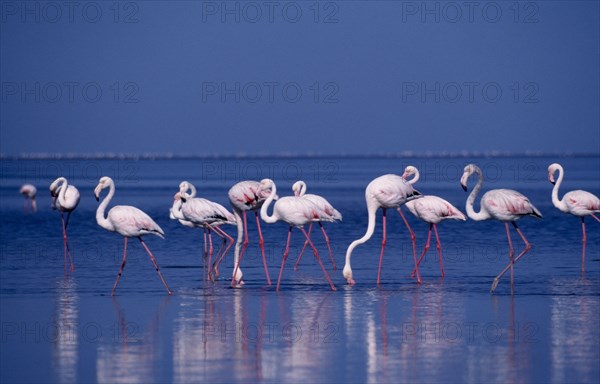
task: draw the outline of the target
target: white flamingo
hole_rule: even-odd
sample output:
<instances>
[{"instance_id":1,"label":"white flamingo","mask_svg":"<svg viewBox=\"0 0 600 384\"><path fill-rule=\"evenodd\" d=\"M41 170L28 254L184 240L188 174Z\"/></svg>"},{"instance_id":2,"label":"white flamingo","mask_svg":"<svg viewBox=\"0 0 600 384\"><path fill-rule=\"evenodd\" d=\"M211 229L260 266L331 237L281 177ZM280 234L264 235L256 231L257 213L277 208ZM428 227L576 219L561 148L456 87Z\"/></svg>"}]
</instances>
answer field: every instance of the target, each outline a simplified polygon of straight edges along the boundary
<instances>
[{"instance_id":1,"label":"white flamingo","mask_svg":"<svg viewBox=\"0 0 600 384\"><path fill-rule=\"evenodd\" d=\"M62 228L64 247L64 265L66 271L67 255L70 262L70 271L74 272L74 265L68 242L67 229L71 213L73 212L78 205L80 200L80 194L76 187L72 185L69 185L67 179L63 177L59 177L52 183L49 188L52 199L52 208L56 209L60 212L62 224ZM67 213L66 220L63 213Z\"/></svg>"},{"instance_id":2,"label":"white flamingo","mask_svg":"<svg viewBox=\"0 0 600 384\"><path fill-rule=\"evenodd\" d=\"M421 198L410 201L405 204L408 209L413 215L429 224L429 228L426 245L416 265L419 265L430 247L432 228L435 233L436 241L436 246L439 258L441 273L443 278L445 274L443 265L442 248L437 229L437 224L444 220L450 219L466 221L465 215L449 202L437 196L430 195L426 195ZM402 176L406 180L413 186L419 180L420 174L417 168L413 166L407 166ZM408 180L409 176L414 176L412 179Z\"/></svg>"},{"instance_id":3,"label":"white flamingo","mask_svg":"<svg viewBox=\"0 0 600 384\"><path fill-rule=\"evenodd\" d=\"M243 285L243 274L240 265L249 242L248 238L247 215L247 211L253 211L255 215L259 238L259 245L261 252L267 283L270 287L271 282L266 261L264 246L264 241L260 224L259 215L259 211L272 190L268 189L263 189L260 182L248 180L239 182L232 186L228 192L229 200L232 206L234 215L237 223L237 237L234 252L234 267L231 284L234 288ZM277 200L277 195L273 198Z\"/></svg>"},{"instance_id":4,"label":"white flamingo","mask_svg":"<svg viewBox=\"0 0 600 384\"><path fill-rule=\"evenodd\" d=\"M337 268L331 248L329 238L322 224L322 221L332 222L341 221L342 217L341 213L334 208L326 199L321 196L313 194L306 194L307 187L305 181L297 181L292 187L295 196L304 198L312 202L319 210L318 212L319 218L312 221L316 221L320 227L326 242L330 257L333 266L333 270L337 270ZM297 270L299 264L303 254L309 242L305 241L302 249L297 259L294 270ZM308 236L310 236L313 224L311 221L308 231Z\"/></svg>"},{"instance_id":5,"label":"white flamingo","mask_svg":"<svg viewBox=\"0 0 600 384\"><path fill-rule=\"evenodd\" d=\"M24 195L25 198L24 209L26 212L29 208L33 212L37 212L37 206L36 199L37 189L34 185L30 184L23 184L20 189L20 194Z\"/></svg>"},{"instance_id":6,"label":"white flamingo","mask_svg":"<svg viewBox=\"0 0 600 384\"><path fill-rule=\"evenodd\" d=\"M481 197L480 208L480 212L475 212L473 206L475 200L482 186L483 180L483 174L480 168L473 164L469 164L464 168L464 172L460 181L462 188L467 192L467 180L474 172L478 178L477 184L468 197L466 204L466 211L469 218L476 221L492 219L498 220L505 223L506 231L509 244L509 254L510 262L495 278L492 284L491 293L495 290L501 277L510 269L511 275L511 292L513 291L514 275L513 268L514 264L530 250L531 246L517 225L515 221L525 216L531 216L542 218L542 214L529 200L529 199L517 191L508 189L496 189L488 191ZM508 224L510 221L525 244L525 249L515 258Z\"/></svg>"},{"instance_id":7,"label":"white flamingo","mask_svg":"<svg viewBox=\"0 0 600 384\"><path fill-rule=\"evenodd\" d=\"M368 215L368 224L366 233L363 237L351 243L347 250L345 265L343 271L343 275L349 284L355 284L350 261L352 252L354 248L370 239L374 232L375 227L376 213L379 208L382 208L383 218L383 236L379 264L377 280L377 284L380 284L380 277L385 246L387 242L386 227L386 210L390 208L396 208L401 215L401 211L399 207L409 201L421 197L421 193L413 189L411 185L400 176L392 174L389 174L378 177L370 182L365 191ZM421 282L415 251L413 255L417 277L417 282Z\"/></svg>"},{"instance_id":8,"label":"white flamingo","mask_svg":"<svg viewBox=\"0 0 600 384\"><path fill-rule=\"evenodd\" d=\"M581 217L582 229L582 272L585 271L585 262L586 240L587 240L585 224L584 220L586 216L591 216L595 219L600 222L600 219L594 214L600 212L600 199L596 196L589 192L581 190L576 190L565 193L562 199L558 199L558 191L564 178L564 171L562 166L557 163L553 163L548 168L548 179L554 186L552 192L552 201L554 206L563 212L571 214L575 216ZM555 173L559 172L558 178L555 182Z\"/></svg>"},{"instance_id":9,"label":"white flamingo","mask_svg":"<svg viewBox=\"0 0 600 384\"><path fill-rule=\"evenodd\" d=\"M299 228L310 245L317 260L332 290L336 289L323 265L317 250L304 229L303 226L311 222L318 217L317 213L318 209L313 203L308 200L290 196L279 198L273 209L273 214L269 217L267 211L276 194L276 186L271 179L263 179L260 186L265 189L271 189L269 196L262 206L260 211L261 217L266 223L274 223L280 220L286 222L289 226L288 236L278 279L277 286L277 291L279 290L283 269L288 256L292 230L295 227Z\"/></svg>"},{"instance_id":10,"label":"white flamingo","mask_svg":"<svg viewBox=\"0 0 600 384\"><path fill-rule=\"evenodd\" d=\"M124 237L124 251L123 260L111 294L114 295L116 288L121 277L126 263L127 248L128 238L135 237L139 240L149 256L159 276L169 295L173 294L172 293L163 277L155 258L141 237L144 235L151 234L163 238L164 232L148 215L136 207L130 206L115 206L110 209L106 218L104 216L105 211L115 192L115 186L113 180L106 176L101 178L94 191L96 200L99 200L101 191L106 188L109 188L109 192L98 207L96 213L96 220L99 226L109 231L116 232Z\"/></svg>"},{"instance_id":11,"label":"white flamingo","mask_svg":"<svg viewBox=\"0 0 600 384\"><path fill-rule=\"evenodd\" d=\"M204 234L204 263L206 263L207 247L207 234L209 247L208 252L208 276L213 279L212 274L211 263L213 251L212 240L212 229L221 238L228 241L228 245L223 252L223 256L225 255L233 243L233 238L218 227L223 224L227 224L236 225L236 218L226 208L219 204L203 198L194 197L196 194L196 189L194 185L186 181L182 181L180 185L179 200L180 206L175 206L179 203L177 197L174 202L174 208L170 210L176 218L190 222L195 226L203 228ZM191 193L187 193L188 189Z\"/></svg>"}]
</instances>

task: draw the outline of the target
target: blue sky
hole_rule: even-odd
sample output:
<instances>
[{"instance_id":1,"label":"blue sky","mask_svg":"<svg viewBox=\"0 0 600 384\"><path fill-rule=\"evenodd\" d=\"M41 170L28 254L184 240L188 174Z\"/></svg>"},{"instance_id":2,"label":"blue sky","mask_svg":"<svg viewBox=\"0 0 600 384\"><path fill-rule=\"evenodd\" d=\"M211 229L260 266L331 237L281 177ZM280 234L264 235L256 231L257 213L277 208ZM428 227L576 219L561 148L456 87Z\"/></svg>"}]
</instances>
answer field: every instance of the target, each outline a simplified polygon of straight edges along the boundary
<instances>
[{"instance_id":1,"label":"blue sky","mask_svg":"<svg viewBox=\"0 0 600 384\"><path fill-rule=\"evenodd\" d=\"M1 54L0 153L112 153L239 154L317 153L328 154L374 153L406 151L503 151L600 152L600 48L599 2L593 1L485 2L337 1L329 2L297 1L282 2L148 1L112 2L22 2L0 1Z\"/></svg>"}]
</instances>

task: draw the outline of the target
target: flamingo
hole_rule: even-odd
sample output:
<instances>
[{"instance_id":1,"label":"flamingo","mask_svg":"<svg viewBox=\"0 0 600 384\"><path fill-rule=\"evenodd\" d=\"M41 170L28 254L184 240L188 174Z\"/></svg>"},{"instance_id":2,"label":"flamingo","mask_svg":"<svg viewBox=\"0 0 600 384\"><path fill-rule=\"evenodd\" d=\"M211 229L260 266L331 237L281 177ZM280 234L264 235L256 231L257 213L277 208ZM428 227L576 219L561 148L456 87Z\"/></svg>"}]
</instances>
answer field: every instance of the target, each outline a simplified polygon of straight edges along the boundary
<instances>
[{"instance_id":1,"label":"flamingo","mask_svg":"<svg viewBox=\"0 0 600 384\"><path fill-rule=\"evenodd\" d=\"M95 197L98 202L102 189L109 188L109 193L103 200L98 207L96 213L96 220L99 226L109 231L118 233L124 237L124 253L122 263L116 280L112 290L113 296L126 264L126 255L128 238L136 236L148 254L159 276L169 295L173 294L172 293L163 277L155 258L147 246L142 238L143 235L151 234L163 238L164 232L148 215L136 207L130 206L115 206L109 210L106 219L104 215L106 209L115 192L115 186L113 180L109 177L105 176L100 179L94 191Z\"/></svg>"},{"instance_id":2,"label":"flamingo","mask_svg":"<svg viewBox=\"0 0 600 384\"><path fill-rule=\"evenodd\" d=\"M380 279L384 249L387 242L386 233L386 210L390 208L396 208L401 215L401 211L399 207L409 201L422 197L421 193L416 190L400 176L392 174L389 174L378 177L370 182L365 191L365 195L368 213L368 224L366 233L363 237L351 243L347 250L345 265L343 271L343 275L349 284L354 285L355 283L350 261L352 252L356 246L364 243L370 239L374 232L375 226L376 213L379 208L382 208L383 218L383 236L379 264L377 280L377 284L380 284ZM413 254L418 283L422 282L421 281L416 258L416 254L414 251Z\"/></svg>"},{"instance_id":3,"label":"flamingo","mask_svg":"<svg viewBox=\"0 0 600 384\"><path fill-rule=\"evenodd\" d=\"M296 197L302 197L310 201L317 206L319 215L318 219L312 221L317 221L321 229L325 239L333 267L333 270L338 270L331 250L329 238L321 222L324 221L334 222L343 220L340 212L335 209L326 199L318 195L312 194L306 194L307 187L305 181L298 181L293 185L292 189ZM309 241L305 241L294 268L294 270L297 270L300 261ZM311 222L308 231L309 238L311 232L313 223Z\"/></svg>"},{"instance_id":4,"label":"flamingo","mask_svg":"<svg viewBox=\"0 0 600 384\"><path fill-rule=\"evenodd\" d=\"M62 224L62 228L64 247L64 263L66 271L67 254L70 262L70 271L74 272L74 265L70 250L68 243L67 228L71 214L79 204L80 198L80 194L76 187L72 185L69 185L67 179L63 177L59 177L49 186L50 193L52 197L52 208L56 209L60 212ZM64 213L68 213L65 220Z\"/></svg>"},{"instance_id":5,"label":"flamingo","mask_svg":"<svg viewBox=\"0 0 600 384\"><path fill-rule=\"evenodd\" d=\"M212 280L211 273L211 261L213 252L212 241L212 230L225 241L227 238L228 244L223 253L223 257L225 255L233 243L233 238L217 226L224 224L236 225L236 219L226 208L219 204L203 198L196 198L196 189L194 185L186 181L180 182L179 203L177 197L174 202L174 209L170 210L177 219L190 222L195 226L202 227L204 231L204 256L206 259L206 247L207 233L209 246L208 275ZM190 189L191 193L186 192Z\"/></svg>"},{"instance_id":6,"label":"flamingo","mask_svg":"<svg viewBox=\"0 0 600 384\"><path fill-rule=\"evenodd\" d=\"M232 186L228 192L228 196L233 209L233 213L236 219L238 232L234 252L234 268L231 285L237 287L243 285L243 274L239 266L243 258L244 253L248 245L247 214L248 211L254 211L256 220L259 237L259 242L267 283L270 287L271 282L266 261L264 246L264 240L262 234L259 217L259 211L265 201L271 192L270 189L263 189L260 182L248 180L239 182ZM217 266L222 261L218 260ZM273 199L278 200L277 195Z\"/></svg>"},{"instance_id":7,"label":"flamingo","mask_svg":"<svg viewBox=\"0 0 600 384\"><path fill-rule=\"evenodd\" d=\"M444 220L450 219L466 221L466 217L463 213L447 201L437 196L426 195L419 199L410 201L405 204L408 209L413 215L429 224L429 228L426 245L420 257L417 262L418 267L430 247L431 233L433 228L436 239L436 246L439 258L441 272L441 276L445 277L442 254L442 248L437 229L437 224ZM402 176L409 184L413 185L420 179L420 174L417 168L413 166L407 166ZM414 176L411 180L407 180L410 176Z\"/></svg>"},{"instance_id":8,"label":"flamingo","mask_svg":"<svg viewBox=\"0 0 600 384\"><path fill-rule=\"evenodd\" d=\"M26 212L28 209L28 201L30 202L29 207L31 210L31 212L36 212L37 210L36 198L37 190L35 186L31 184L23 184L20 189L20 194L24 195L25 198L24 209Z\"/></svg>"},{"instance_id":9,"label":"flamingo","mask_svg":"<svg viewBox=\"0 0 600 384\"><path fill-rule=\"evenodd\" d=\"M511 293L513 290L514 277L513 268L514 264L531 249L531 245L527 240L515 222L522 217L527 216L531 216L542 218L542 214L529 200L529 199L517 191L508 189L496 189L488 191L481 197L480 208L480 212L475 212L473 206L475 200L482 186L483 180L483 174L480 168L473 164L469 164L464 168L464 172L460 181L462 188L467 192L467 182L470 176L474 173L478 176L478 181L475 187L469 195L465 207L468 217L473 220L478 221L493 219L498 220L505 223L509 246L509 254L510 262L494 279L491 288L491 293L495 290L501 277L510 269L511 279ZM526 245L524 249L515 259L508 222L511 223Z\"/></svg>"},{"instance_id":10,"label":"flamingo","mask_svg":"<svg viewBox=\"0 0 600 384\"><path fill-rule=\"evenodd\" d=\"M274 223L280 220L286 222L289 226L287 241L281 266L276 290L279 291L280 283L284 266L288 256L292 230L295 227L299 228L308 242L312 249L315 257L319 264L332 290L335 291L336 289L322 263L318 252L303 227L305 225L311 222L318 217L318 207L311 201L293 196L288 196L278 199L273 209L273 214L269 217L267 211L276 194L276 186L272 179L263 179L261 182L261 188L266 190L271 189L269 196L263 204L260 210L261 218L267 223Z\"/></svg>"},{"instance_id":11,"label":"flamingo","mask_svg":"<svg viewBox=\"0 0 600 384\"><path fill-rule=\"evenodd\" d=\"M581 217L582 227L582 272L585 272L585 260L586 240L587 240L585 224L584 220L586 216L591 216L595 219L600 222L600 220L594 213L600 212L600 199L596 196L589 192L581 190L576 190L568 192L559 201L558 192L564 176L564 171L562 166L557 163L553 163L548 168L548 179L554 186L552 192L552 201L554 206L563 212L571 214L575 216ZM558 179L555 181L554 175L558 170L559 174Z\"/></svg>"}]
</instances>

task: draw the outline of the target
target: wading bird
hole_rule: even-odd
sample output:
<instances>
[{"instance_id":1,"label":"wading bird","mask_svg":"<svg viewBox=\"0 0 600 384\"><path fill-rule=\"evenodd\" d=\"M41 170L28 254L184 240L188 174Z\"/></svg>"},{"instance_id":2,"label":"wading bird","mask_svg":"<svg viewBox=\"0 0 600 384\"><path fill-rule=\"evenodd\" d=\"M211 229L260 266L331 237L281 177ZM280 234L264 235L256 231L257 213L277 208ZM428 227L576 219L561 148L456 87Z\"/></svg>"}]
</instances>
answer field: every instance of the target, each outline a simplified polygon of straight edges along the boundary
<instances>
[{"instance_id":1,"label":"wading bird","mask_svg":"<svg viewBox=\"0 0 600 384\"><path fill-rule=\"evenodd\" d=\"M529 199L517 191L508 189L496 189L488 191L481 197L480 208L480 212L475 212L473 206L475 200L482 186L483 180L483 174L480 168L473 164L469 164L464 168L464 172L460 181L462 188L467 192L467 182L470 176L474 173L478 176L478 181L475 187L469 195L466 204L466 211L469 218L476 221L492 219L498 220L505 223L509 246L509 254L510 262L494 279L491 288L491 293L495 290L501 277L510 269L511 279L511 292L513 292L514 275L513 268L514 264L530 250L531 246L517 225L515 221L525 216L531 216L542 218L542 214L529 200ZM512 224L519 235L525 243L525 248L515 259L512 241L510 235L509 222Z\"/></svg>"},{"instance_id":2,"label":"wading bird","mask_svg":"<svg viewBox=\"0 0 600 384\"><path fill-rule=\"evenodd\" d=\"M247 215L248 210L255 213L256 222L259 238L259 245L261 252L267 283L270 287L271 282L266 261L264 246L264 241L260 224L259 215L259 211L272 190L263 188L260 182L248 180L237 183L230 188L228 195L237 224L237 237L234 252L234 266L231 284L234 288L243 285L243 274L240 265L249 242L248 238ZM222 257L217 263L216 268L220 264ZM273 198L277 200L277 195Z\"/></svg>"},{"instance_id":3,"label":"wading bird","mask_svg":"<svg viewBox=\"0 0 600 384\"><path fill-rule=\"evenodd\" d=\"M355 284L350 261L352 252L356 246L364 243L372 237L375 227L376 213L379 208L382 208L383 236L377 278L377 284L380 284L380 277L385 246L387 242L386 227L386 210L392 208L396 208L401 216L402 214L399 207L407 202L421 197L421 193L413 189L411 185L400 176L392 174L389 174L378 177L370 182L365 191L368 215L368 224L366 233L363 237L351 243L347 250L345 265L343 271L343 275L349 284ZM414 261L417 279L419 284L421 281L416 258L416 253L413 252Z\"/></svg>"},{"instance_id":4,"label":"wading bird","mask_svg":"<svg viewBox=\"0 0 600 384\"><path fill-rule=\"evenodd\" d=\"M99 201L101 191L106 188L109 188L109 192L98 207L96 213L96 220L99 226L109 231L116 232L124 237L124 249L123 260L111 294L114 295L116 288L121 277L126 263L127 248L128 238L136 236L150 257L152 263L169 295L173 294L172 293L163 277L155 258L141 237L149 233L163 238L164 232L148 215L136 207L130 206L116 206L112 207L105 218L104 214L106 209L115 192L115 186L113 180L106 176L101 178L94 191L95 196L97 201Z\"/></svg>"},{"instance_id":5,"label":"wading bird","mask_svg":"<svg viewBox=\"0 0 600 384\"><path fill-rule=\"evenodd\" d=\"M431 233L433 228L436 239L436 246L439 258L441 273L443 278L445 274L443 265L442 248L437 229L437 224L444 220L450 219L466 221L466 216L449 202L437 196L426 195L421 198L410 201L405 204L408 209L413 215L429 224L429 228L426 245L420 257L417 262L418 267L430 247ZM406 180L413 186L419 180L420 174L417 168L413 166L407 166L402 176ZM412 179L408 180L409 176L414 176Z\"/></svg>"},{"instance_id":6,"label":"wading bird","mask_svg":"<svg viewBox=\"0 0 600 384\"><path fill-rule=\"evenodd\" d=\"M581 217L582 229L582 272L585 272L585 262L586 240L587 240L585 224L585 216L591 216L595 219L600 222L600 219L594 214L600 212L600 199L591 193L581 190L576 190L567 192L560 201L557 194L563 180L564 174L563 167L557 163L553 163L548 168L548 179L554 186L552 192L552 201L554 206L563 212L571 214L575 216ZM559 172L556 182L554 176L557 171Z\"/></svg>"},{"instance_id":7,"label":"wading bird","mask_svg":"<svg viewBox=\"0 0 600 384\"><path fill-rule=\"evenodd\" d=\"M301 197L310 201L319 209L318 214L318 219L312 220L318 222L326 242L330 257L333 266L333 270L337 270L337 268L331 248L329 238L322 224L322 221L332 222L341 221L342 217L341 213L334 208L326 199L318 195L312 194L306 194L306 183L303 181L298 181L293 185L292 189L296 197ZM303 254L308 244L306 240L295 264L294 270L297 270L299 264ZM311 221L308 231L308 236L310 236L313 224Z\"/></svg>"},{"instance_id":8,"label":"wading bird","mask_svg":"<svg viewBox=\"0 0 600 384\"><path fill-rule=\"evenodd\" d=\"M270 193L260 210L261 218L267 223L274 223L278 221L285 221L289 226L288 235L276 289L279 290L283 269L288 256L292 230L295 227L299 228L313 250L314 255L330 285L331 289L335 291L336 289L323 265L317 250L304 229L303 226L318 218L317 213L318 209L311 201L293 196L288 196L278 199L273 208L273 214L269 217L267 211L276 194L276 186L271 179L263 179L260 186L265 189L271 189Z\"/></svg>"},{"instance_id":9,"label":"wading bird","mask_svg":"<svg viewBox=\"0 0 600 384\"><path fill-rule=\"evenodd\" d=\"M32 213L37 211L36 197L37 191L36 187L31 184L24 184L20 189L20 194L24 195L25 199L24 206L24 210L27 212L29 209Z\"/></svg>"},{"instance_id":10,"label":"wading bird","mask_svg":"<svg viewBox=\"0 0 600 384\"><path fill-rule=\"evenodd\" d=\"M80 200L80 194L76 187L69 185L67 179L63 177L59 177L51 184L49 188L52 199L52 208L58 210L61 216L64 247L64 265L66 271L67 259L67 255L70 263L70 271L74 272L74 265L68 242L67 229L71 213L73 212L78 205ZM65 220L64 213L66 213L66 218Z\"/></svg>"}]
</instances>

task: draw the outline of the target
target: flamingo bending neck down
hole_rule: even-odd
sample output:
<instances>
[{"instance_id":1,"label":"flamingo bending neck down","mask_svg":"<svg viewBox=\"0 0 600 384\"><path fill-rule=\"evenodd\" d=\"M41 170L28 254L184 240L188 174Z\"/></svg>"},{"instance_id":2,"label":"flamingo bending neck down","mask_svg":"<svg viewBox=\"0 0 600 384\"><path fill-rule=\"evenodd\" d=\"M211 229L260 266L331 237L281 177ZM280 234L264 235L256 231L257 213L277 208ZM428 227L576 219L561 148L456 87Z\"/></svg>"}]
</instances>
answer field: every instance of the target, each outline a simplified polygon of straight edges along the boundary
<instances>
[{"instance_id":1,"label":"flamingo bending neck down","mask_svg":"<svg viewBox=\"0 0 600 384\"><path fill-rule=\"evenodd\" d=\"M208 276L213 281L218 274L218 263L216 264L213 278L212 263L211 264L213 251L212 240L212 230L224 241L215 258L219 260L219 254L223 248L224 244L227 240L228 244L224 249L220 258L223 258L230 248L233 243L233 238L218 227L223 224L227 224L236 225L236 219L226 208L219 204L203 198L194 197L196 194L196 189L194 185L184 180L180 185L179 199L175 198L174 207L170 210L177 219L187 221L191 223L195 226L203 228L204 234L204 254L203 259L204 269L206 272L207 253L208 255L208 269L207 274L203 274L204 277ZM207 248L207 236L208 238L208 251Z\"/></svg>"},{"instance_id":2,"label":"flamingo bending neck down","mask_svg":"<svg viewBox=\"0 0 600 384\"><path fill-rule=\"evenodd\" d=\"M68 242L67 229L71 213L75 210L80 200L80 194L76 187L69 185L67 179L63 177L59 177L51 184L49 188L52 199L52 208L56 209L60 212L62 224L62 228L64 248L64 267L66 272L67 258L69 258L70 264L70 271L74 272L74 265ZM65 211L67 213L66 220L64 216Z\"/></svg>"},{"instance_id":3,"label":"flamingo bending neck down","mask_svg":"<svg viewBox=\"0 0 600 384\"><path fill-rule=\"evenodd\" d=\"M276 186L271 179L264 179L260 182L262 188L271 190L270 194L262 206L260 211L261 217L266 223L274 223L280 220L286 222L289 226L287 241L283 257L276 289L279 290L283 269L288 256L292 230L295 227L299 228L311 247L314 255L330 285L331 289L335 291L336 289L323 265L317 250L304 229L303 226L313 221L317 216L318 208L310 201L291 196L287 196L279 199L275 204L273 210L273 214L269 217L267 211L276 194Z\"/></svg>"},{"instance_id":4,"label":"flamingo bending neck down","mask_svg":"<svg viewBox=\"0 0 600 384\"><path fill-rule=\"evenodd\" d=\"M594 214L600 212L600 199L596 196L589 192L581 190L576 190L565 193L562 199L558 199L558 191L564 178L564 171L562 166L557 163L553 163L548 168L548 179L554 186L552 192L552 201L554 206L563 212L571 214L575 216L581 217L582 229L582 263L581 268L583 273L585 270L585 262L586 240L587 240L585 224L585 216L591 216L600 222L600 219ZM558 178L555 182L555 173L559 172Z\"/></svg>"},{"instance_id":5,"label":"flamingo bending neck down","mask_svg":"<svg viewBox=\"0 0 600 384\"><path fill-rule=\"evenodd\" d=\"M24 195L25 199L24 206L24 210L26 213L29 209L32 212L37 212L37 207L36 198L37 190L35 186L31 184L24 184L20 189L20 194Z\"/></svg>"},{"instance_id":6,"label":"flamingo bending neck down","mask_svg":"<svg viewBox=\"0 0 600 384\"><path fill-rule=\"evenodd\" d=\"M268 189L263 189L260 182L248 180L239 182L232 186L228 192L229 201L230 201L237 224L237 237L234 252L234 266L231 284L232 287L240 287L243 283L243 274L240 265L249 242L248 238L247 215L247 211L254 211L259 238L259 245L261 252L267 283L270 287L271 282L266 261L264 246L264 242L259 217L259 211L272 190ZM273 199L278 200L277 195Z\"/></svg>"},{"instance_id":7,"label":"flamingo bending neck down","mask_svg":"<svg viewBox=\"0 0 600 384\"><path fill-rule=\"evenodd\" d=\"M444 220L450 219L466 221L466 216L454 206L447 201L437 196L426 195L421 198L407 202L405 205L413 215L429 224L429 228L426 245L420 257L417 262L418 267L430 247L432 229L434 230L436 239L436 246L439 258L441 273L443 278L445 274L443 265L442 248L437 229L437 224ZM402 177L409 182L413 186L420 178L420 174L417 168L413 166L407 166ZM407 180L410 176L414 176L411 180Z\"/></svg>"},{"instance_id":8,"label":"flamingo bending neck down","mask_svg":"<svg viewBox=\"0 0 600 384\"><path fill-rule=\"evenodd\" d=\"M469 218L476 221L492 219L498 220L505 223L509 246L509 253L510 263L494 278L491 288L491 293L495 290L501 277L510 269L511 279L511 294L514 289L514 277L513 266L519 260L531 249L531 245L518 227L515 221L525 216L531 216L542 218L542 214L529 200L529 199L517 191L508 189L496 189L488 191L481 197L480 208L480 212L475 212L473 206L476 198L483 184L483 174L480 168L473 164L469 164L464 168L464 172L460 181L462 188L467 192L467 181L472 174L476 174L478 178L478 182L468 197L466 204L466 211ZM511 223L525 244L524 250L515 258L511 239L510 235L509 222Z\"/></svg>"},{"instance_id":9,"label":"flamingo bending neck down","mask_svg":"<svg viewBox=\"0 0 600 384\"><path fill-rule=\"evenodd\" d=\"M337 268L331 248L329 238L322 224L322 221L332 222L341 221L342 217L341 213L334 208L326 199L318 195L312 194L306 194L307 187L305 181L298 181L293 185L292 189L296 197L301 197L310 201L319 209L318 214L318 219L312 220L317 222L320 227L327 245L331 261L333 266L333 270L337 270ZM297 259L294 270L297 270L299 264L303 254L309 242L305 241L302 249ZM311 221L308 231L308 236L310 237L313 223Z\"/></svg>"},{"instance_id":10,"label":"flamingo bending neck down","mask_svg":"<svg viewBox=\"0 0 600 384\"><path fill-rule=\"evenodd\" d=\"M158 274L169 295L173 294L172 293L163 277L155 258L141 237L149 233L163 238L164 232L148 215L136 207L130 206L115 206L111 208L106 217L104 216L106 208L114 195L115 191L115 186L113 180L107 176L101 178L94 191L95 197L99 201L101 191L106 188L109 188L109 192L98 207L96 213L96 220L99 226L109 231L116 232L124 237L124 249L123 260L116 280L112 292L113 296L126 264L127 247L128 237L136 237L140 242L148 254L154 267Z\"/></svg>"},{"instance_id":11,"label":"flamingo bending neck down","mask_svg":"<svg viewBox=\"0 0 600 384\"><path fill-rule=\"evenodd\" d=\"M351 255L355 247L368 241L374 233L376 216L376 212L380 208L382 209L383 235L377 279L377 284L380 284L381 269L385 246L387 242L386 231L386 210L390 208L396 208L401 215L400 206L407 202L422 197L421 193L413 189L411 185L400 176L392 174L388 174L378 177L370 182L365 191L368 215L368 224L366 233L363 237L351 243L347 250L345 265L343 271L343 275L349 284L355 284L351 264ZM418 284L421 282L416 256L416 252L413 252L414 261L417 279Z\"/></svg>"}]
</instances>

